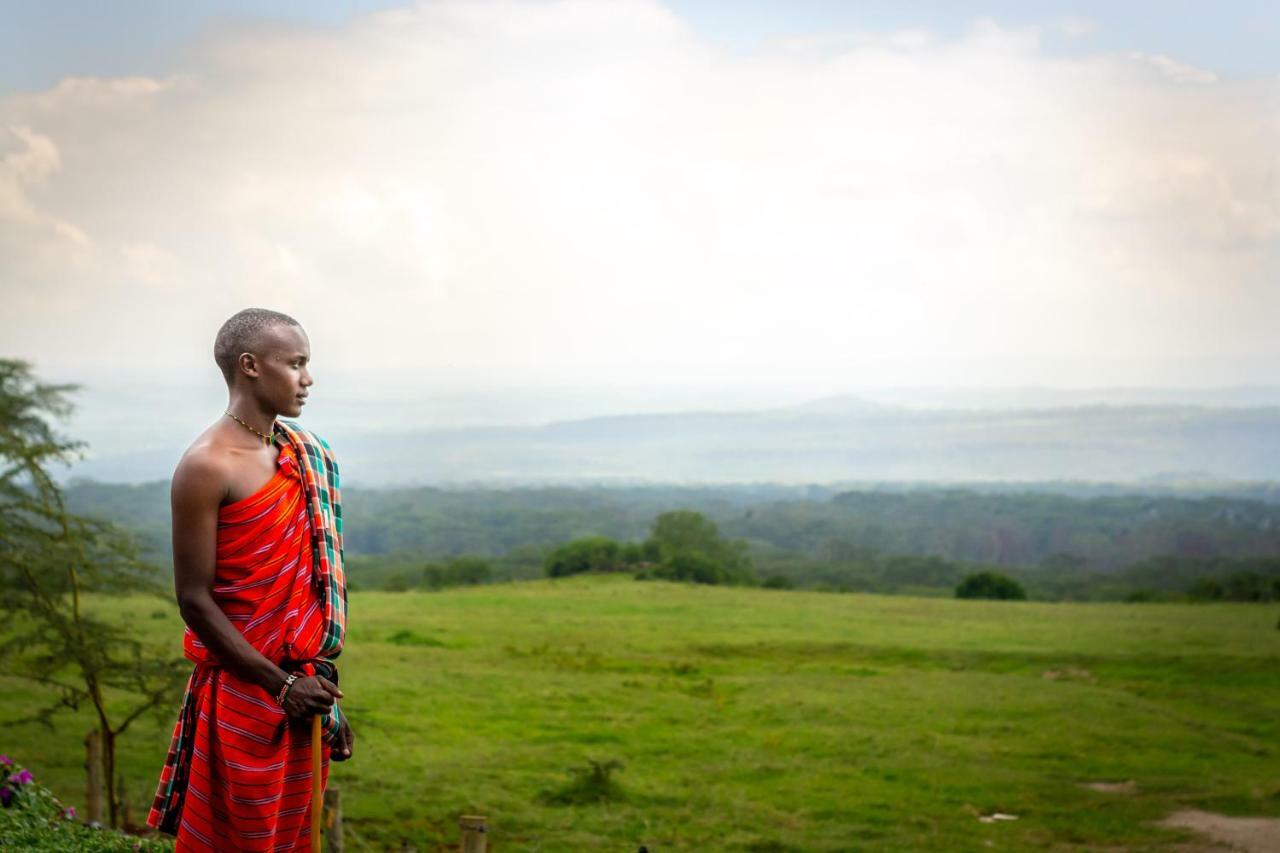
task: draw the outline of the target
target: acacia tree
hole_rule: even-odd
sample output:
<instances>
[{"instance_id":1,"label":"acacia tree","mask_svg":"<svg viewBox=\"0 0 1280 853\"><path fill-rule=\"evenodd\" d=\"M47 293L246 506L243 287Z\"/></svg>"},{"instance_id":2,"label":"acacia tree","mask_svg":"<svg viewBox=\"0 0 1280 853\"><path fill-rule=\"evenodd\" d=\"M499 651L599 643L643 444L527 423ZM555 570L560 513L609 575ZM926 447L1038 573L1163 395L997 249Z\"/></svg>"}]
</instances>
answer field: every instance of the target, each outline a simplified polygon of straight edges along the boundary
<instances>
[{"instance_id":1,"label":"acacia tree","mask_svg":"<svg viewBox=\"0 0 1280 853\"><path fill-rule=\"evenodd\" d=\"M68 396L77 386L39 383L27 362L0 358L0 610L6 630L0 637L0 673L39 683L51 693L51 704L30 716L7 723L38 721L50 726L53 713L89 705L95 713L110 824L117 827L121 819L115 759L115 741L142 714L173 702L190 669L167 648L146 644L133 635L112 605L124 594L170 595L160 568L141 559L129 534L106 522L71 514L49 468L75 459L84 445L56 434L52 422L66 417L73 410Z\"/></svg>"}]
</instances>

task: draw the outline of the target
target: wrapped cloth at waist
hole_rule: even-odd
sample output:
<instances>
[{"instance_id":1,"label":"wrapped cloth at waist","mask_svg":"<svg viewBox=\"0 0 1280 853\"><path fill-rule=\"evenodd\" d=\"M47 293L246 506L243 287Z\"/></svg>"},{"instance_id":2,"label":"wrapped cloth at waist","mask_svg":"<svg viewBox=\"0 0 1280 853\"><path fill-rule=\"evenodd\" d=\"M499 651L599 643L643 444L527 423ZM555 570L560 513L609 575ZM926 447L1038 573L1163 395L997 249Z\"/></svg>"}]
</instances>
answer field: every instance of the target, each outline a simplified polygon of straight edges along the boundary
<instances>
[{"instance_id":1,"label":"wrapped cloth at waist","mask_svg":"<svg viewBox=\"0 0 1280 853\"><path fill-rule=\"evenodd\" d=\"M300 677L309 676L317 676L325 679L337 686L339 682L339 673L336 664L331 660L322 657L299 661L286 659L278 662L278 666L287 673L295 674ZM322 727L323 737L326 742L333 742L343 717L336 699L329 714L322 718ZM220 664L211 661L196 663L191 683L203 681L202 674L223 669ZM190 686L184 700L185 705L190 699Z\"/></svg>"}]
</instances>

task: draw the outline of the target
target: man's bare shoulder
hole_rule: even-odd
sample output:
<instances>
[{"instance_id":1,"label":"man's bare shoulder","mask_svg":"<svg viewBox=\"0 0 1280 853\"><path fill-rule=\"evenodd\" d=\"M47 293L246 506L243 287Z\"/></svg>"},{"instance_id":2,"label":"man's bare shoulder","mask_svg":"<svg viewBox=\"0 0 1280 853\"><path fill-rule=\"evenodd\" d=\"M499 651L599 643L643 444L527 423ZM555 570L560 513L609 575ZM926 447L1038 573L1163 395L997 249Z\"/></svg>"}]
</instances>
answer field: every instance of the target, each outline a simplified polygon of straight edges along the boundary
<instances>
[{"instance_id":1,"label":"man's bare shoulder","mask_svg":"<svg viewBox=\"0 0 1280 853\"><path fill-rule=\"evenodd\" d=\"M233 466L234 450L226 444L217 440L211 429L200 435L186 450L176 466L172 480L172 489L175 494L192 492L203 493L226 493Z\"/></svg>"}]
</instances>

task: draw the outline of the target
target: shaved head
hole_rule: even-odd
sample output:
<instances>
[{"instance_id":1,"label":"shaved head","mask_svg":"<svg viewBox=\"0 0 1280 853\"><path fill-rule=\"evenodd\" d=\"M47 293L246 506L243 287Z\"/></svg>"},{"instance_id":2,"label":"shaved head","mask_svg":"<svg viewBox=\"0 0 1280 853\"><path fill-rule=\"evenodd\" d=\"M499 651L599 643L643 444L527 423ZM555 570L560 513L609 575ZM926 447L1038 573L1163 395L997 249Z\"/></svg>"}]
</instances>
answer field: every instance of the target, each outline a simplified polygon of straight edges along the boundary
<instances>
[{"instance_id":1,"label":"shaved head","mask_svg":"<svg viewBox=\"0 0 1280 853\"><path fill-rule=\"evenodd\" d=\"M223 324L216 337L214 348L214 358L229 386L233 382L239 356L246 352L257 352L265 332L276 326L291 326L301 328L295 319L285 314L267 309L249 308L236 313Z\"/></svg>"}]
</instances>

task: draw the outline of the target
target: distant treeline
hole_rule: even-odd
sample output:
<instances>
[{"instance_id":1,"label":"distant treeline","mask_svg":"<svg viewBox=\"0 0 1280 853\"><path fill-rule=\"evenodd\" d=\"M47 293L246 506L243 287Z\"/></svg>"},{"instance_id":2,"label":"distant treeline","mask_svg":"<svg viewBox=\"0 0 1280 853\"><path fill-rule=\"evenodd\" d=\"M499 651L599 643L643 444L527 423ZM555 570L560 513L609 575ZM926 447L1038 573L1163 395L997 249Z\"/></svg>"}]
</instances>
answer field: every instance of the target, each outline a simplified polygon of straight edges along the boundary
<instances>
[{"instance_id":1,"label":"distant treeline","mask_svg":"<svg viewBox=\"0 0 1280 853\"><path fill-rule=\"evenodd\" d=\"M1195 595L1208 598L1266 597L1280 557L1280 504L1242 498L1117 495L1079 498L1056 494L939 489L845 491L763 485L751 487L691 487L345 490L344 505L351 576L357 586L427 587L544 576L548 556L570 541L599 538L615 541L620 549L642 547L660 514L688 508L708 518L727 542L739 542L755 583L848 591L950 591L970 572L992 569L1019 580L1033 598L1072 599L1185 596L1204 578ZM137 532L147 550L160 559L169 558L167 484L121 485L78 483L67 489L71 509L119 521Z\"/></svg>"},{"instance_id":2,"label":"distant treeline","mask_svg":"<svg viewBox=\"0 0 1280 853\"><path fill-rule=\"evenodd\" d=\"M1113 572L1092 572L1069 560L1051 561L1039 567L995 567L952 561L933 556L862 554L832 562L779 558L761 564L752 561L745 542L724 539L709 520L694 511L678 511L659 515L647 540L623 543L606 537L587 537L541 552L526 548L498 558L463 556L440 562L426 562L411 555L352 557L350 574L355 588L369 587L400 591L590 573L630 572L639 580L655 578L715 584L757 585L774 589L808 589L832 592L863 592L1013 598L1028 596L1042 600L1200 601L1280 602L1280 557L1218 558L1154 557ZM673 519L679 519L686 528L706 531L693 536L672 535ZM971 588L977 579L996 586L994 595Z\"/></svg>"}]
</instances>

